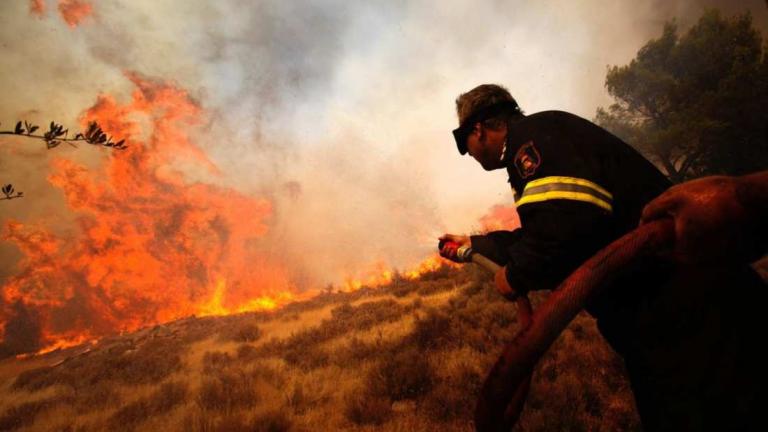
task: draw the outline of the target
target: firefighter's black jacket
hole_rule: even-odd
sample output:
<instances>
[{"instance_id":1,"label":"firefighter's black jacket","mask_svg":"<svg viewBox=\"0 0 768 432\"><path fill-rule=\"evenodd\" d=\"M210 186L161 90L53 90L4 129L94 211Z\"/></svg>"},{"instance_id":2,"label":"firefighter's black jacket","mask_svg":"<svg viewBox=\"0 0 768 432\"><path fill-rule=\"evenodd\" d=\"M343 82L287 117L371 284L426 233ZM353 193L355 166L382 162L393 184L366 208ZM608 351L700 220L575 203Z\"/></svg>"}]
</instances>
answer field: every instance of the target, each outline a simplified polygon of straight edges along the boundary
<instances>
[{"instance_id":1,"label":"firefighter's black jacket","mask_svg":"<svg viewBox=\"0 0 768 432\"><path fill-rule=\"evenodd\" d=\"M507 275L512 288L525 290L552 289L582 262L611 241L637 226L643 206L670 186L669 181L649 162L618 138L585 119L561 111L547 111L523 117L511 124L504 156L511 185L515 192L522 228L514 232L496 232L472 238L473 249L507 266Z\"/></svg>"},{"instance_id":2,"label":"firefighter's black jacket","mask_svg":"<svg viewBox=\"0 0 768 432\"><path fill-rule=\"evenodd\" d=\"M760 338L765 325L756 325L757 305L768 299L765 286L750 268L681 269L660 260L652 260L628 272L586 307L597 320L598 328L611 346L624 357L643 422L647 430L690 430L749 427L757 400L764 401L765 397L756 395L766 383L761 362L768 360L764 354L756 355L754 340ZM520 118L510 123L504 156L511 185L514 191L522 228L512 231L498 231L471 238L473 249L507 268L507 279L514 289L522 291L552 289L594 253L638 225L643 207L670 186L670 182L649 162L620 139L587 120L565 112L547 111ZM743 305L740 296L748 296L754 303ZM730 291L726 297L721 292L726 286ZM753 384L743 384L747 377Z\"/></svg>"}]
</instances>

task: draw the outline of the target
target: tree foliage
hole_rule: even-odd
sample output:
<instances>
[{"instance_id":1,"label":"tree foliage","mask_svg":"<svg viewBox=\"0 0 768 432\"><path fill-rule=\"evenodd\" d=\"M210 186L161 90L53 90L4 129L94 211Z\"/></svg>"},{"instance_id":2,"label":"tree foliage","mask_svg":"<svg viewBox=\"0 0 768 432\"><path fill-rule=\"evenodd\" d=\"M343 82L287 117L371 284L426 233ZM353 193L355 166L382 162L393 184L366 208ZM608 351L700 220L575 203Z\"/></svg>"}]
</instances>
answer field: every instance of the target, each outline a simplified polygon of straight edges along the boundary
<instances>
[{"instance_id":1,"label":"tree foliage","mask_svg":"<svg viewBox=\"0 0 768 432\"><path fill-rule=\"evenodd\" d=\"M673 181L678 182L704 175L723 174L737 175L768 168L768 111L765 106L768 95L768 65L760 34L752 25L751 15L746 14L729 18L723 16L716 10L708 10L691 29L681 36L674 21L667 23L661 36L648 42L628 65L609 67L605 84L615 103L606 109L598 107L596 122L632 144L663 169Z\"/></svg>"}]
</instances>

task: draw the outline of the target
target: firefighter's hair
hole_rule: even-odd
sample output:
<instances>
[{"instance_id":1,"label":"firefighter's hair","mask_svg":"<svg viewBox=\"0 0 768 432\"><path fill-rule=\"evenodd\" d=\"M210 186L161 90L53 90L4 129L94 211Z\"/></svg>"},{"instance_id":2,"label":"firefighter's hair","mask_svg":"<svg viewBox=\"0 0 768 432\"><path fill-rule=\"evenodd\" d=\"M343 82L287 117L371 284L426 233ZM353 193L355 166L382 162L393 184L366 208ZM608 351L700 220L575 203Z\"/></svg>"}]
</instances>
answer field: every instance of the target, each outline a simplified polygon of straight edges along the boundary
<instances>
[{"instance_id":1,"label":"firefighter's hair","mask_svg":"<svg viewBox=\"0 0 768 432\"><path fill-rule=\"evenodd\" d=\"M482 109L500 102L510 101L518 105L506 88L500 85L494 84L482 84L465 93L460 94L456 100L456 107L459 120L459 124L463 124L465 120L475 113ZM503 114L492 118L488 119L483 122L484 126L491 129L499 129L503 124L509 120L510 114ZM518 108L517 113L512 115L518 115L522 113Z\"/></svg>"}]
</instances>

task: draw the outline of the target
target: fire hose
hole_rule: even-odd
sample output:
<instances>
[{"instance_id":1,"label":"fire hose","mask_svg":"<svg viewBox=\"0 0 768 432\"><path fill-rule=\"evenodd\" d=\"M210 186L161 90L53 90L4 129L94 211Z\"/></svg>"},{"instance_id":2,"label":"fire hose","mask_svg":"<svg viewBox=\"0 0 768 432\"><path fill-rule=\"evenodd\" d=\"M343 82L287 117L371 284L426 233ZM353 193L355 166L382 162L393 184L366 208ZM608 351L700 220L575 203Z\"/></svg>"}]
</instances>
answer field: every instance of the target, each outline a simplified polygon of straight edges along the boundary
<instances>
[{"instance_id":1,"label":"fire hose","mask_svg":"<svg viewBox=\"0 0 768 432\"><path fill-rule=\"evenodd\" d=\"M527 297L521 296L517 299L518 319L521 326L512 341L506 345L501 355L487 376L480 393L475 411L475 427L478 432L511 430L521 414L530 386L533 371L538 361L591 298L598 294L627 268L641 258L654 255L672 243L674 236L674 226L672 220L664 219L643 225L613 242L585 262L560 284L534 312ZM459 261L475 263L495 273L501 267L489 259L466 247L457 249Z\"/></svg>"}]
</instances>

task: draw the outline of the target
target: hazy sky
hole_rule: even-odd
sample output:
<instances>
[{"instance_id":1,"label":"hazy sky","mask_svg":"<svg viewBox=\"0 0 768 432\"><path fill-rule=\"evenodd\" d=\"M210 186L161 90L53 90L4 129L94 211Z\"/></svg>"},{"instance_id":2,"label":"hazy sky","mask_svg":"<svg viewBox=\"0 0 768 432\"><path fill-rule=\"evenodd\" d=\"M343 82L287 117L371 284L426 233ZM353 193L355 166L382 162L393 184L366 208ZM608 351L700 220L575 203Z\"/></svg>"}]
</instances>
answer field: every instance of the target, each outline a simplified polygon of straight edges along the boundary
<instances>
[{"instance_id":1,"label":"hazy sky","mask_svg":"<svg viewBox=\"0 0 768 432\"><path fill-rule=\"evenodd\" d=\"M3 130L20 118L45 123L54 119L76 128L78 117L102 92L127 101L134 87L123 72L132 71L154 80L170 81L189 92L205 111L204 123L194 131L197 143L224 174L219 176L190 169L191 178L229 186L276 203L268 240L276 256L302 263L295 269L311 281L333 280L341 269L353 269L380 260L400 267L416 262L435 247L435 238L444 231L465 232L478 228L477 221L492 205L512 202L504 171L486 173L474 161L457 153L450 132L456 125L455 96L479 84L491 82L506 85L527 113L560 108L591 119L597 107L610 102L603 86L607 65L626 64L647 40L660 35L664 22L676 16L683 27L696 20L706 6L719 6L729 13L751 9L757 26L765 28L768 17L765 1L559 0L521 1L311 1L179 0L91 0L92 12L74 28L67 24L51 0L42 14L31 14L29 1L5 1L0 16L0 42L2 49L0 120ZM0 222L12 218L27 223L42 223L70 233L73 214L65 208L61 192L46 181L52 156L64 156L94 167L110 154L90 148L44 150L41 143L0 138L0 183L12 183L28 197L0 203ZM12 274L19 255L12 245L0 243L0 278Z\"/></svg>"}]
</instances>

